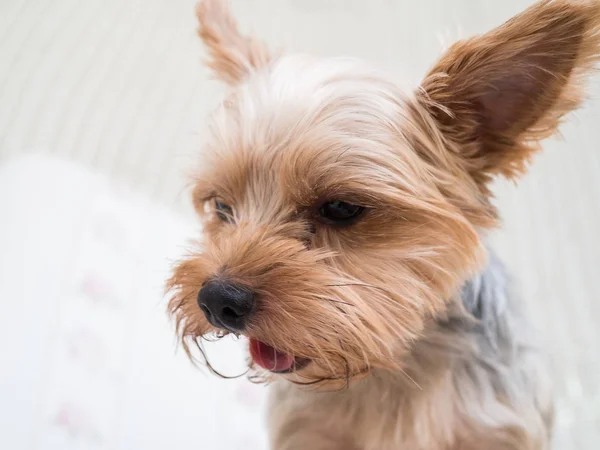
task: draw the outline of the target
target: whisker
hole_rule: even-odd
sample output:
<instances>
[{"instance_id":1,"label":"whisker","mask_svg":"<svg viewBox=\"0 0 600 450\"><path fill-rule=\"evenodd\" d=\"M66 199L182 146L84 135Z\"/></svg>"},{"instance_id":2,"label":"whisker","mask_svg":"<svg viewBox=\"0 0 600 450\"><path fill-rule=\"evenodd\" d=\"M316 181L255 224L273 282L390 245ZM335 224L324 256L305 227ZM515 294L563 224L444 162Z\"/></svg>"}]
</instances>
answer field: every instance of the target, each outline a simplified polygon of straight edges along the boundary
<instances>
[{"instance_id":1,"label":"whisker","mask_svg":"<svg viewBox=\"0 0 600 450\"><path fill-rule=\"evenodd\" d=\"M191 337L190 335L189 339L194 343L196 347L199 351L201 356L201 360L193 356L189 350L185 351L190 359L194 365L202 364L206 366L210 372L224 379L235 379L240 378L248 374L250 368L248 368L242 373L238 375L231 376L225 375L220 372L214 368L210 362L202 345L201 340L205 340L210 342L210 340L204 336L196 337Z\"/></svg>"},{"instance_id":2,"label":"whisker","mask_svg":"<svg viewBox=\"0 0 600 450\"><path fill-rule=\"evenodd\" d=\"M406 371L401 368L399 368L400 372L406 376L419 390L423 391L423 388L411 377L410 376Z\"/></svg>"},{"instance_id":3,"label":"whisker","mask_svg":"<svg viewBox=\"0 0 600 450\"><path fill-rule=\"evenodd\" d=\"M338 287L355 286L364 287L378 290L383 292L390 296L393 296L391 292L388 290L384 288L378 286L362 283L338 283L340 284L335 284L325 285L328 287Z\"/></svg>"},{"instance_id":4,"label":"whisker","mask_svg":"<svg viewBox=\"0 0 600 450\"><path fill-rule=\"evenodd\" d=\"M353 373L350 371L348 362L344 358L346 370L344 376L336 377L337 376L328 377L324 377L311 381L303 382L291 380L291 382L297 385L306 386L316 385L321 383L324 384L329 381L334 381L345 380L344 385L339 389L334 391L341 391L346 389L349 387L350 381L354 377L363 375L370 371L370 367L366 367L363 369Z\"/></svg>"},{"instance_id":5,"label":"whisker","mask_svg":"<svg viewBox=\"0 0 600 450\"><path fill-rule=\"evenodd\" d=\"M354 306L352 307L356 306L351 304L350 303L339 300L330 299L326 298L322 299L329 302L343 304L349 306Z\"/></svg>"}]
</instances>

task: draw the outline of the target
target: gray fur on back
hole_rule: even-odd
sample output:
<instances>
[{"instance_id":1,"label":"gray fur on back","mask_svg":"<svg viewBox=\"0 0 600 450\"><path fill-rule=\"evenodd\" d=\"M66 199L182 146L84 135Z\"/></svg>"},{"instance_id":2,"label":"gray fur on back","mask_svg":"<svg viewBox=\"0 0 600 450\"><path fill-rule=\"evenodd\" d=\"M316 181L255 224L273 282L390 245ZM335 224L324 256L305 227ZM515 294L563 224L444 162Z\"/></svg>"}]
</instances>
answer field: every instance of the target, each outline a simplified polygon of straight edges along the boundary
<instances>
[{"instance_id":1,"label":"gray fur on back","mask_svg":"<svg viewBox=\"0 0 600 450\"><path fill-rule=\"evenodd\" d=\"M483 339L482 344L487 344L492 351L498 351L512 344L515 337L511 333L511 320L515 319L517 305L508 303L512 300L510 296L509 281L505 267L498 257L491 251L489 251L489 260L484 270L466 283L461 290L460 297L464 309L459 316L451 316L448 324L457 326L456 331L465 331L471 333L480 334ZM471 316L466 318L464 312ZM459 323L453 323L456 319ZM475 321L469 319L474 317Z\"/></svg>"},{"instance_id":2,"label":"gray fur on back","mask_svg":"<svg viewBox=\"0 0 600 450\"><path fill-rule=\"evenodd\" d=\"M539 405L548 401L539 398L544 395L536 393L538 387L545 391L547 387L545 377L540 371L542 367L539 349L531 325L523 313L524 306L519 296L515 294L511 286L511 281L504 265L492 250L488 249L489 255L488 262L484 269L465 284L447 316L438 320L436 344L442 346L437 350L441 353L447 352L455 362L454 366L457 380L468 378L483 391L486 378L496 395L507 398L524 408L531 407L544 411L544 421L551 423L551 407Z\"/></svg>"}]
</instances>

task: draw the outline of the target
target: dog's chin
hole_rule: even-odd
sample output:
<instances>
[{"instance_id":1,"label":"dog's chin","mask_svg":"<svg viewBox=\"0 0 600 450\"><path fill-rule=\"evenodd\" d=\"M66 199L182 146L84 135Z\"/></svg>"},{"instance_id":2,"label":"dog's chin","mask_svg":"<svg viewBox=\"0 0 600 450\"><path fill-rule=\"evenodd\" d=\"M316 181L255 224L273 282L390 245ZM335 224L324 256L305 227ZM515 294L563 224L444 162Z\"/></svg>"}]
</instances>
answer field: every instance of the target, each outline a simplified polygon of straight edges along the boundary
<instances>
[{"instance_id":1,"label":"dog's chin","mask_svg":"<svg viewBox=\"0 0 600 450\"><path fill-rule=\"evenodd\" d=\"M254 363L260 367L276 374L286 374L299 371L305 367L310 363L309 359L299 357L289 354L280 351L270 345L250 337L249 344L250 354Z\"/></svg>"}]
</instances>

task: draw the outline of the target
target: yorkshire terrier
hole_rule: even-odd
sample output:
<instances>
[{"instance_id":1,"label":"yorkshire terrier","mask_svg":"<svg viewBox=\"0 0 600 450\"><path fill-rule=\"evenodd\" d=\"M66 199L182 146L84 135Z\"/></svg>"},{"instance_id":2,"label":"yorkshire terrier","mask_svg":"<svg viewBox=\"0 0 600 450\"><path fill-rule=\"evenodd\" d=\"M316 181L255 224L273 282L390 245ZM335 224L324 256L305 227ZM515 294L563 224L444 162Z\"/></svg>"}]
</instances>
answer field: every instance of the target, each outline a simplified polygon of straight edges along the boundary
<instances>
[{"instance_id":1,"label":"yorkshire terrier","mask_svg":"<svg viewBox=\"0 0 600 450\"><path fill-rule=\"evenodd\" d=\"M202 352L202 338L232 333L249 338L250 371L271 382L269 421L271 447L278 450L508 450L549 449L553 416L553 399L540 354L531 338L518 298L511 292L503 266L485 244L487 232L498 224L498 213L491 201L490 182L498 175L513 179L522 174L542 139L554 135L563 117L582 103L584 81L600 58L600 2L596 0L544 0L489 33L454 43L413 91L405 92L389 77L358 61L270 53L258 40L241 35L227 7L220 0L204 0L198 5L199 33L210 53L209 66L231 89L212 117L211 136L204 152L207 158L193 188L193 203L205 226L201 249L179 262L168 284L172 297L168 306L189 356L194 343Z\"/></svg>"}]
</instances>

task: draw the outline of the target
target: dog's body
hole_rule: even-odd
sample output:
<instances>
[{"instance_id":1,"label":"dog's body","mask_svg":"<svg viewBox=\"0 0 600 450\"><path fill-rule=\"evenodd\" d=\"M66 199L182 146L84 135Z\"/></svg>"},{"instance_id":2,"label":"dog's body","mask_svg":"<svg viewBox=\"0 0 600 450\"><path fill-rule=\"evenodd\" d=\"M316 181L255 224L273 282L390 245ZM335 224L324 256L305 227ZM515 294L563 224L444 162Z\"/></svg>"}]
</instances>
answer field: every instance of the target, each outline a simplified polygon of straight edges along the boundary
<instances>
[{"instance_id":1,"label":"dog's body","mask_svg":"<svg viewBox=\"0 0 600 450\"><path fill-rule=\"evenodd\" d=\"M285 381L277 381L272 390L271 427L274 431L273 449L309 449L450 449L454 450L541 449L548 447L552 420L552 395L539 351L535 346L530 328L519 310L518 297L513 297L503 265L493 255L486 268L465 286L446 316L430 324L416 343L410 356L404 359L405 374L379 370L345 390L325 393L316 391L310 392Z\"/></svg>"},{"instance_id":2,"label":"dog's body","mask_svg":"<svg viewBox=\"0 0 600 450\"><path fill-rule=\"evenodd\" d=\"M212 69L233 88L214 116L207 163L194 188L194 204L206 227L202 249L180 263L168 284L174 295L169 305L187 352L191 342L202 351L202 338L231 332L249 337L251 371L274 383L269 417L273 449L543 450L549 447L552 419L552 397L538 351L499 261L483 245L486 232L497 225L497 213L491 202L490 181L498 174L512 179L522 173L540 140L555 133L563 116L581 105L583 83L600 56L600 3L596 0L545 0L490 33L454 44L412 93L403 91L392 80L360 62L290 55L273 57L258 41L240 35L228 11L219 0L205 0L199 4L200 34L210 49Z\"/></svg>"}]
</instances>

